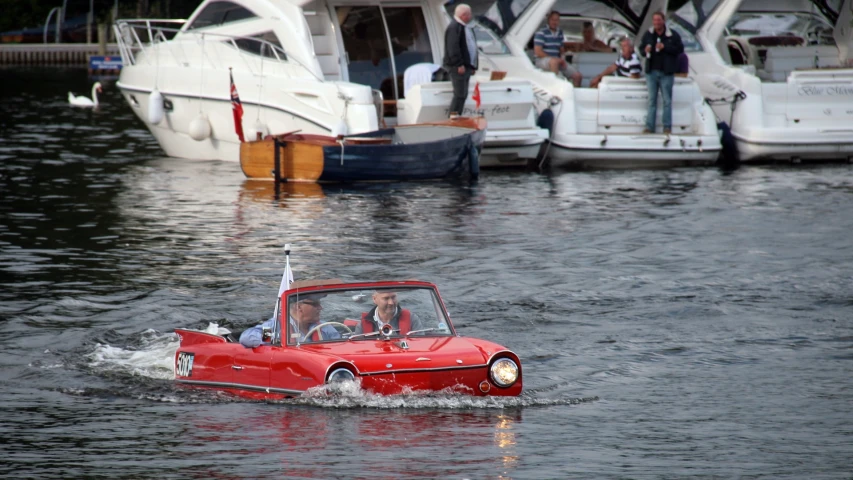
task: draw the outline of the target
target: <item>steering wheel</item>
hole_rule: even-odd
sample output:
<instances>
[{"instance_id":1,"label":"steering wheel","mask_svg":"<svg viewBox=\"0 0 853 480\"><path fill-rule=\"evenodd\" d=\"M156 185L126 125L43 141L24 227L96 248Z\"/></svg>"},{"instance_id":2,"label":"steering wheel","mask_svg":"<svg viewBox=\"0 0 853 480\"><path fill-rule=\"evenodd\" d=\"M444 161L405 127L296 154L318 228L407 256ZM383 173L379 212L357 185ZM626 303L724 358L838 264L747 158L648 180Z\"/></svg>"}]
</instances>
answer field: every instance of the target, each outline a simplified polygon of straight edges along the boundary
<instances>
[{"instance_id":1,"label":"steering wheel","mask_svg":"<svg viewBox=\"0 0 853 480\"><path fill-rule=\"evenodd\" d=\"M329 325L340 325L346 329L347 333L352 334L353 332L348 326L342 323L338 322L325 322L317 325L309 330L303 337L308 338L317 330L324 326Z\"/></svg>"}]
</instances>

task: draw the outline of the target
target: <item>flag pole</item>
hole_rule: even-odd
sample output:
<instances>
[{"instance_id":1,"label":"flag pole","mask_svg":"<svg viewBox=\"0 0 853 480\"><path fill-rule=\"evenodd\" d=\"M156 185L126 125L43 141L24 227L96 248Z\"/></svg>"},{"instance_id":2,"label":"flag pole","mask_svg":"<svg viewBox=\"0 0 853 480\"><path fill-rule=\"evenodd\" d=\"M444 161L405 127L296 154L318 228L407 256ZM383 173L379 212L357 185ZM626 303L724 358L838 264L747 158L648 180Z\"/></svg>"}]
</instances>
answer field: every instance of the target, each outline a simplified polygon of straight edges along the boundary
<instances>
[{"instance_id":1,"label":"flag pole","mask_svg":"<svg viewBox=\"0 0 853 480\"><path fill-rule=\"evenodd\" d=\"M274 317L277 316L280 305L280 297L289 287L293 281L293 277L289 261L289 257L291 248L291 244L285 244L285 255L286 263L279 289L274 311Z\"/></svg>"}]
</instances>

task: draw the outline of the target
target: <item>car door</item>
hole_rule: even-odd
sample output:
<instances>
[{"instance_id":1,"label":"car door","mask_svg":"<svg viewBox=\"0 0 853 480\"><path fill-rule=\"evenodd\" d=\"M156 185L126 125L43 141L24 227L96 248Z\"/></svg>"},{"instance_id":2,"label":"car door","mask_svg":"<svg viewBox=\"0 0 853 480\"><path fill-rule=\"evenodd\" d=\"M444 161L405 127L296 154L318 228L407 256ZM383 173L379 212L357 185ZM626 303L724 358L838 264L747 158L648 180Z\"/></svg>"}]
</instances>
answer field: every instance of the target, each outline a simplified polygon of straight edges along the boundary
<instances>
[{"instance_id":1,"label":"car door","mask_svg":"<svg viewBox=\"0 0 853 480\"><path fill-rule=\"evenodd\" d=\"M270 365L274 347L267 345L261 345L254 348L243 348L237 351L234 356L231 368L233 372L232 377L235 387L253 390L265 390L269 387L270 371Z\"/></svg>"},{"instance_id":2,"label":"car door","mask_svg":"<svg viewBox=\"0 0 853 480\"><path fill-rule=\"evenodd\" d=\"M327 356L314 351L317 347L303 345L297 346L282 346L272 347L272 358L270 372L270 391L290 395L298 395L310 388L325 383L326 368L330 362Z\"/></svg>"}]
</instances>

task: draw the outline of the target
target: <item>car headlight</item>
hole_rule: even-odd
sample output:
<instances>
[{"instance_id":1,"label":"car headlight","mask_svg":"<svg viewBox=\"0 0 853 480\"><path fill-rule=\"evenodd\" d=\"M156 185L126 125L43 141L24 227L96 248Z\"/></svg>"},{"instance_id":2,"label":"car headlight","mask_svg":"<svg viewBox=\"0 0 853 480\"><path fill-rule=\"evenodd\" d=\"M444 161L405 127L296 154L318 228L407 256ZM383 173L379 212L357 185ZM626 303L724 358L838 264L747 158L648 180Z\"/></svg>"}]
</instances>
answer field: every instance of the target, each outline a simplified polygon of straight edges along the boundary
<instances>
[{"instance_id":1,"label":"car headlight","mask_svg":"<svg viewBox=\"0 0 853 480\"><path fill-rule=\"evenodd\" d=\"M497 386L504 387L508 387L514 384L518 378L519 370L517 364L512 360L508 358L501 358L493 363L490 368L490 376L492 380Z\"/></svg>"},{"instance_id":2,"label":"car headlight","mask_svg":"<svg viewBox=\"0 0 853 480\"><path fill-rule=\"evenodd\" d=\"M345 368L338 368L329 375L327 383L329 384L355 380L355 376L349 369Z\"/></svg>"}]
</instances>

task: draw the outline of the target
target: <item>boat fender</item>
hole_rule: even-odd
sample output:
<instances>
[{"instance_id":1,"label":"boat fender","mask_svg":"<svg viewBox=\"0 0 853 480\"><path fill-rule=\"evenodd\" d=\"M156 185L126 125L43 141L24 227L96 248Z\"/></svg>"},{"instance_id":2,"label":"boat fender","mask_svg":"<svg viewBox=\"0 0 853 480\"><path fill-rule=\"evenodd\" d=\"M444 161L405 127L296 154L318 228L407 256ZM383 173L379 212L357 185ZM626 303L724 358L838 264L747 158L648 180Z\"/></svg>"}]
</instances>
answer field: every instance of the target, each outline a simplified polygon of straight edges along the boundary
<instances>
[{"instance_id":1,"label":"boat fender","mask_svg":"<svg viewBox=\"0 0 853 480\"><path fill-rule=\"evenodd\" d=\"M330 136L334 137L345 136L348 134L348 128L346 123L342 118L332 128Z\"/></svg>"},{"instance_id":2,"label":"boat fender","mask_svg":"<svg viewBox=\"0 0 853 480\"><path fill-rule=\"evenodd\" d=\"M725 165L737 165L739 162L739 153L737 149L737 144L729 126L726 122L720 122L716 125L720 134L720 139L722 148L720 162Z\"/></svg>"},{"instance_id":3,"label":"boat fender","mask_svg":"<svg viewBox=\"0 0 853 480\"><path fill-rule=\"evenodd\" d=\"M199 113L190 123L189 128L189 134L195 141L201 141L210 137L211 131L211 126L207 115L203 113Z\"/></svg>"},{"instance_id":4,"label":"boat fender","mask_svg":"<svg viewBox=\"0 0 853 480\"><path fill-rule=\"evenodd\" d=\"M477 180L479 176L479 157L480 153L476 146L473 142L469 141L468 148L468 154L467 152L469 171L469 178L472 180Z\"/></svg>"},{"instance_id":5,"label":"boat fender","mask_svg":"<svg viewBox=\"0 0 853 480\"><path fill-rule=\"evenodd\" d=\"M539 116L537 122L537 127L545 129L549 132L549 139L551 136L554 123L554 115L553 111L549 108L542 111Z\"/></svg>"},{"instance_id":6,"label":"boat fender","mask_svg":"<svg viewBox=\"0 0 853 480\"><path fill-rule=\"evenodd\" d=\"M161 93L155 88L151 93L149 97L148 112L148 120L150 124L156 125L160 123L164 117L163 97Z\"/></svg>"}]
</instances>

